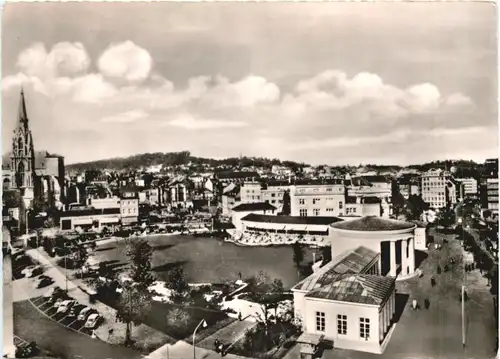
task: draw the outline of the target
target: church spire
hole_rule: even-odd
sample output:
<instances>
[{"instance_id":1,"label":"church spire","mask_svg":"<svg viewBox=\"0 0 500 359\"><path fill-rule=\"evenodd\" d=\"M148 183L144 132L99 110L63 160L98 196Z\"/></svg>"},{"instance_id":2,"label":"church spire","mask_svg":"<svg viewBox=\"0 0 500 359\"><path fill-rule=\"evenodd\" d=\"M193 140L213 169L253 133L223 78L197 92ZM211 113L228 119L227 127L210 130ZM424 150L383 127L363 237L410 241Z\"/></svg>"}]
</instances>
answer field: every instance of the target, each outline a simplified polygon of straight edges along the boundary
<instances>
[{"instance_id":1,"label":"church spire","mask_svg":"<svg viewBox=\"0 0 500 359\"><path fill-rule=\"evenodd\" d=\"M25 129L28 125L28 118L26 109L26 105L24 95L24 91L22 87L21 89L20 100L19 104L18 117L18 125L20 128L22 124Z\"/></svg>"}]
</instances>

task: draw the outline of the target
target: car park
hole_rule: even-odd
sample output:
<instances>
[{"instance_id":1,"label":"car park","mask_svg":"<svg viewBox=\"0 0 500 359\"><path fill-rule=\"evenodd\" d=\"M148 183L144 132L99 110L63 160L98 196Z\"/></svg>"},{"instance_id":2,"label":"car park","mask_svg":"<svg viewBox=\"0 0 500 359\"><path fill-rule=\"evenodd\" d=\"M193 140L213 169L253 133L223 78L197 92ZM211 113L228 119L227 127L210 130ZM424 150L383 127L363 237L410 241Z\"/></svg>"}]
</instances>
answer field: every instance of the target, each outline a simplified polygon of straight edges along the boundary
<instances>
[{"instance_id":1,"label":"car park","mask_svg":"<svg viewBox=\"0 0 500 359\"><path fill-rule=\"evenodd\" d=\"M99 322L101 318L97 313L93 313L88 317L86 322L84 326L87 329L95 329L99 323Z\"/></svg>"},{"instance_id":2,"label":"car park","mask_svg":"<svg viewBox=\"0 0 500 359\"><path fill-rule=\"evenodd\" d=\"M75 301L73 300L64 300L66 301L62 301L60 305L59 305L57 309L57 313L66 314L71 308L75 303Z\"/></svg>"},{"instance_id":3,"label":"car park","mask_svg":"<svg viewBox=\"0 0 500 359\"><path fill-rule=\"evenodd\" d=\"M55 309L60 308L58 307L62 304L63 300L62 298L57 298L53 304L53 308L57 308Z\"/></svg>"}]
</instances>

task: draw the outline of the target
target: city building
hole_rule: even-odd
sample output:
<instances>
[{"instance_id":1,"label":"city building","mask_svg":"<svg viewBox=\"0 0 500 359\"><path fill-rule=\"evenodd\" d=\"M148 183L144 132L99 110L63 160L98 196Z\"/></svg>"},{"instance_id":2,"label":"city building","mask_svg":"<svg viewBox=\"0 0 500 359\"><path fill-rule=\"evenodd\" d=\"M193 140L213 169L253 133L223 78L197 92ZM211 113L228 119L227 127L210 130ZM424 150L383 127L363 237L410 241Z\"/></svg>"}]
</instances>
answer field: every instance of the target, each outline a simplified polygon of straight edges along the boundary
<instances>
[{"instance_id":1,"label":"city building","mask_svg":"<svg viewBox=\"0 0 500 359\"><path fill-rule=\"evenodd\" d=\"M267 202L276 207L279 213L283 210L284 196L286 191L290 191L291 183L290 181L280 181L272 180L274 181L269 181L263 184L261 191L262 201Z\"/></svg>"},{"instance_id":2,"label":"city building","mask_svg":"<svg viewBox=\"0 0 500 359\"><path fill-rule=\"evenodd\" d=\"M301 320L303 333L297 341L301 346L301 353L306 355L310 345L317 345L324 341L333 342L334 348L353 350L378 354L382 354L390 338L389 334L394 322L396 304L395 299L395 277L379 276L379 253L362 246L342 252L329 263L293 287L294 305L295 316Z\"/></svg>"},{"instance_id":3,"label":"city building","mask_svg":"<svg viewBox=\"0 0 500 359\"><path fill-rule=\"evenodd\" d=\"M98 229L108 225L118 225L121 219L120 212L120 208L110 208L98 209L91 207L81 207L83 208L73 209L66 211L60 213L60 229L64 231L69 231L74 230L78 227L82 229Z\"/></svg>"},{"instance_id":4,"label":"city building","mask_svg":"<svg viewBox=\"0 0 500 359\"><path fill-rule=\"evenodd\" d=\"M262 202L261 183L256 181L246 181L242 183L241 188L240 197L241 195L241 203L255 203Z\"/></svg>"},{"instance_id":5,"label":"city building","mask_svg":"<svg viewBox=\"0 0 500 359\"><path fill-rule=\"evenodd\" d=\"M455 178L456 181L461 183L463 186L463 192L465 196L476 196L478 193L478 181L474 178Z\"/></svg>"},{"instance_id":6,"label":"city building","mask_svg":"<svg viewBox=\"0 0 500 359\"><path fill-rule=\"evenodd\" d=\"M497 178L488 178L486 184L487 195L488 207L489 210L496 214L498 213L499 205L499 198L498 194L499 184L499 179Z\"/></svg>"},{"instance_id":7,"label":"city building","mask_svg":"<svg viewBox=\"0 0 500 359\"><path fill-rule=\"evenodd\" d=\"M421 192L423 201L429 204L431 208L438 209L444 208L449 205L457 203L457 187L450 173L441 169L432 169L423 173L421 177Z\"/></svg>"},{"instance_id":8,"label":"city building","mask_svg":"<svg viewBox=\"0 0 500 359\"><path fill-rule=\"evenodd\" d=\"M498 167L499 158L495 158L493 159L486 159L484 164L485 166L486 173L486 177L498 177L499 170Z\"/></svg>"},{"instance_id":9,"label":"city building","mask_svg":"<svg viewBox=\"0 0 500 359\"><path fill-rule=\"evenodd\" d=\"M247 215L252 214L271 216L276 216L276 208L268 203L264 202L254 202L252 203L241 203L234 207L232 209L231 213L232 223L236 229L242 231L242 218L246 217Z\"/></svg>"},{"instance_id":10,"label":"city building","mask_svg":"<svg viewBox=\"0 0 500 359\"><path fill-rule=\"evenodd\" d=\"M232 183L242 183L246 181L254 181L259 180L260 176L257 172L253 171L222 171L214 173L214 178L218 181L225 184Z\"/></svg>"},{"instance_id":11,"label":"city building","mask_svg":"<svg viewBox=\"0 0 500 359\"><path fill-rule=\"evenodd\" d=\"M296 181L290 188L290 199L291 211L290 215L295 216L301 216L305 217L310 216L337 217L345 213L346 190L342 180L327 180L323 181Z\"/></svg>"},{"instance_id":12,"label":"city building","mask_svg":"<svg viewBox=\"0 0 500 359\"><path fill-rule=\"evenodd\" d=\"M232 183L225 188L224 187L221 200L222 206L222 215L225 216L230 217L232 212L232 208L241 202L241 187L234 183Z\"/></svg>"},{"instance_id":13,"label":"city building","mask_svg":"<svg viewBox=\"0 0 500 359\"><path fill-rule=\"evenodd\" d=\"M88 198L87 201L87 206L92 207L96 209L99 209L120 208L120 198L118 197L110 197L106 198Z\"/></svg>"},{"instance_id":14,"label":"city building","mask_svg":"<svg viewBox=\"0 0 500 359\"><path fill-rule=\"evenodd\" d=\"M121 223L124 225L128 225L132 224L137 223L138 219L139 211L139 201L138 192L134 188L128 187L124 187L120 189L120 203Z\"/></svg>"}]
</instances>

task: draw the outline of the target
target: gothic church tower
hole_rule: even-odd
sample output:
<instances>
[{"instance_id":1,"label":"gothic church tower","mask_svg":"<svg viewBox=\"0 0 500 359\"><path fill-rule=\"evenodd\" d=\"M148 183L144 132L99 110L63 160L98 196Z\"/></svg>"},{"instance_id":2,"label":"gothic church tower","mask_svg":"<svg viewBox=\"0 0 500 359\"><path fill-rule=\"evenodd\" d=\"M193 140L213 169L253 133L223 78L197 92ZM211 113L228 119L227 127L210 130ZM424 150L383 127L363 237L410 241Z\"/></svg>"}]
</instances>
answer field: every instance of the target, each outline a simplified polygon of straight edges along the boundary
<instances>
[{"instance_id":1,"label":"gothic church tower","mask_svg":"<svg viewBox=\"0 0 500 359\"><path fill-rule=\"evenodd\" d=\"M35 176L35 157L33 141L31 132L29 128L29 123L26 108L26 106L23 89L21 93L19 105L17 127L14 131L13 142L13 148L11 158L11 168L12 174L11 183L13 184L13 188L19 189L23 198L27 202L34 199Z\"/></svg>"}]
</instances>

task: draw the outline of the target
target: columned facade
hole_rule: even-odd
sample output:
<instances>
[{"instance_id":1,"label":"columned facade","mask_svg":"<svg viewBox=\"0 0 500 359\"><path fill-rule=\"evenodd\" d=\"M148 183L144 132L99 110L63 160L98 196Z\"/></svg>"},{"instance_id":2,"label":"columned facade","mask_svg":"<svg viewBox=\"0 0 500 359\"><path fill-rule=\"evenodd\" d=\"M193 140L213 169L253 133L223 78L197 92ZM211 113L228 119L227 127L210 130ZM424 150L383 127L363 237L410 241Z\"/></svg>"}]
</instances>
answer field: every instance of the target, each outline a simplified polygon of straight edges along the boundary
<instances>
[{"instance_id":1,"label":"columned facade","mask_svg":"<svg viewBox=\"0 0 500 359\"><path fill-rule=\"evenodd\" d=\"M381 254L378 268L381 275L388 275L402 279L412 275L415 271L414 237L416 224L377 217L366 216L360 219L353 220L346 222L338 222L331 225L329 237L331 241L332 257L333 258L348 250L363 246Z\"/></svg>"}]
</instances>

